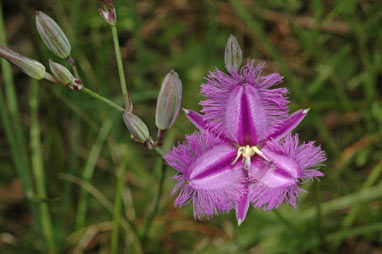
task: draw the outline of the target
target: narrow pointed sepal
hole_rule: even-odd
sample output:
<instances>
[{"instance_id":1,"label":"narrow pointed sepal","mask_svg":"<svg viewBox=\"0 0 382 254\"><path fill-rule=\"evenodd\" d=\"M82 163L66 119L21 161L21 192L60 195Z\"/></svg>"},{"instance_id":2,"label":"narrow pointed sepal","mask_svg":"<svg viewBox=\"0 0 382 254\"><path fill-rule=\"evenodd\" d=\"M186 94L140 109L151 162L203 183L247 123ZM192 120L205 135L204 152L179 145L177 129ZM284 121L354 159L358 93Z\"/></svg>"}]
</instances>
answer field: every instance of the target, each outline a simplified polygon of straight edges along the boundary
<instances>
[{"instance_id":1,"label":"narrow pointed sepal","mask_svg":"<svg viewBox=\"0 0 382 254\"><path fill-rule=\"evenodd\" d=\"M238 224L239 227L244 220L245 220L250 204L250 191L251 185L247 182L246 181L243 185L244 192L242 196L238 202L236 204L236 217ZM248 177L248 172L242 172L247 175L245 176Z\"/></svg>"},{"instance_id":2,"label":"narrow pointed sepal","mask_svg":"<svg viewBox=\"0 0 382 254\"><path fill-rule=\"evenodd\" d=\"M205 130L205 122L203 120L203 116L200 114L192 110L187 109L183 108L182 108L185 113L187 117L194 125L196 127L200 130Z\"/></svg>"},{"instance_id":3,"label":"narrow pointed sepal","mask_svg":"<svg viewBox=\"0 0 382 254\"><path fill-rule=\"evenodd\" d=\"M305 117L309 111L309 107L308 109L299 110L290 115L290 116L281 122L281 123L273 133L266 138L265 137L264 142L271 139L280 140L281 139L293 131L300 123Z\"/></svg>"}]
</instances>

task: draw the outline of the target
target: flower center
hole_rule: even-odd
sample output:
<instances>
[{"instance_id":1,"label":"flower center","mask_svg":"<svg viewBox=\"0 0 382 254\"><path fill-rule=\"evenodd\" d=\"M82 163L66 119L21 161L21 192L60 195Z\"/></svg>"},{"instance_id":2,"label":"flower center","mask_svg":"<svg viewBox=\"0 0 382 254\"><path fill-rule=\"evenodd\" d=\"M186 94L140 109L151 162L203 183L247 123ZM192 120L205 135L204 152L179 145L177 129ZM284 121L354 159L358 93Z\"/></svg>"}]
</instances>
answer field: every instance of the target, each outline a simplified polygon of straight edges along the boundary
<instances>
[{"instance_id":1,"label":"flower center","mask_svg":"<svg viewBox=\"0 0 382 254\"><path fill-rule=\"evenodd\" d=\"M269 162L269 160L261 151L257 146L253 146L245 145L247 146L242 146L238 148L237 155L235 159L232 163L233 166L240 158L241 157L243 158L242 162L245 170L249 170L251 165L251 157L257 154L258 155L264 159Z\"/></svg>"}]
</instances>

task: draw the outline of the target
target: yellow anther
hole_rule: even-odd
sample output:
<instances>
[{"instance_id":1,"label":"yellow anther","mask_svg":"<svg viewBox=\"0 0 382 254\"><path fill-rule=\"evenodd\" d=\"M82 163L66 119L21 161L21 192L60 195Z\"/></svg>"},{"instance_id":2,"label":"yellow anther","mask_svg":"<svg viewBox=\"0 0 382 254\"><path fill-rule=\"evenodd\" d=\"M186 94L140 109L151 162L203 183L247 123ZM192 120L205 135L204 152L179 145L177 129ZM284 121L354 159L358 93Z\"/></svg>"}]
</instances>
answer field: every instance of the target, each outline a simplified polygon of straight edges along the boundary
<instances>
[{"instance_id":1,"label":"yellow anther","mask_svg":"<svg viewBox=\"0 0 382 254\"><path fill-rule=\"evenodd\" d=\"M252 148L254 152L255 153L262 157L264 159L268 162L270 161L261 151L257 146L253 146Z\"/></svg>"},{"instance_id":2,"label":"yellow anther","mask_svg":"<svg viewBox=\"0 0 382 254\"><path fill-rule=\"evenodd\" d=\"M243 146L243 150L244 150L242 154L242 155L244 158L248 158L252 157L255 153L255 149L254 151L253 147L251 147L248 145L244 147Z\"/></svg>"},{"instance_id":3,"label":"yellow anther","mask_svg":"<svg viewBox=\"0 0 382 254\"><path fill-rule=\"evenodd\" d=\"M264 159L269 162L269 160L261 151L257 146L253 146L245 145L247 146L242 146L238 148L237 155L235 159L231 164L234 165L239 159L241 156L244 160L243 161L244 169L248 170L250 168L251 164L251 157L256 154L263 158Z\"/></svg>"}]
</instances>

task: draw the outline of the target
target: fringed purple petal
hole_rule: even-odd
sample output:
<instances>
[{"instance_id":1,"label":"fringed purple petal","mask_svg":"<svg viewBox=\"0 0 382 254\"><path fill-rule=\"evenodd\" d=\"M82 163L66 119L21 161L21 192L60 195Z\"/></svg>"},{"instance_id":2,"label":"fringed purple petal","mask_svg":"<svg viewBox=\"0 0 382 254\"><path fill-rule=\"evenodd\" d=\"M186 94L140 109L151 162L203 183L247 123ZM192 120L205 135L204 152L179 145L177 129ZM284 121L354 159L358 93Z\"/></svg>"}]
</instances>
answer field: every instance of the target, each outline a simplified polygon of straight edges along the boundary
<instances>
[{"instance_id":1,"label":"fringed purple petal","mask_svg":"<svg viewBox=\"0 0 382 254\"><path fill-rule=\"evenodd\" d=\"M295 161L301 171L298 175L300 179L311 178L309 177L303 177L304 175L307 176L311 175L314 177L321 176L322 173L313 173L312 168L309 174L303 172L312 167L316 166L318 167L323 165L320 163L326 160L325 154L320 146L314 146L314 142L303 143L299 147L299 138L298 134L292 135L290 134L278 142L277 140L273 140L266 143L265 152L270 151L273 153L279 154L281 156L287 156L291 160ZM283 163L281 160L279 163Z\"/></svg>"},{"instance_id":2,"label":"fringed purple petal","mask_svg":"<svg viewBox=\"0 0 382 254\"><path fill-rule=\"evenodd\" d=\"M241 69L241 73L232 73L228 75L218 70L210 73L207 79L207 83L202 84L201 94L208 99L199 103L204 107L201 111L204 115L203 118L207 128L214 133L220 136L224 136L241 145L256 145L258 141L263 139L276 131L278 127L287 116L287 107L288 101L286 98L287 88L268 89L282 81L282 76L276 73L265 76L261 76L263 64L259 64L255 68L252 60Z\"/></svg>"},{"instance_id":3,"label":"fringed purple petal","mask_svg":"<svg viewBox=\"0 0 382 254\"><path fill-rule=\"evenodd\" d=\"M314 142L307 142L309 143L304 143L300 145L297 151L296 160L301 166L303 168L310 168L316 166L323 166L320 163L326 160L325 153L321 148L321 146L314 146Z\"/></svg>"},{"instance_id":4,"label":"fringed purple petal","mask_svg":"<svg viewBox=\"0 0 382 254\"><path fill-rule=\"evenodd\" d=\"M271 161L269 162L258 160L252 164L251 174L257 181L251 196L251 200L255 208L262 208L266 210L270 210L276 208L284 202L296 207L296 200L298 200L299 193L305 191L298 187L299 180L322 177L324 174L317 170L307 169L316 165L326 159L320 147L315 147L312 142L306 143L299 146L298 135L288 135L281 141L275 140L269 141L261 150L266 157Z\"/></svg>"},{"instance_id":5,"label":"fringed purple petal","mask_svg":"<svg viewBox=\"0 0 382 254\"><path fill-rule=\"evenodd\" d=\"M304 170L301 178L304 179L317 179L315 180L320 181L318 177L323 177L324 175L325 174L317 170Z\"/></svg>"},{"instance_id":6,"label":"fringed purple petal","mask_svg":"<svg viewBox=\"0 0 382 254\"><path fill-rule=\"evenodd\" d=\"M255 186L253 191L252 200L253 206L256 208L261 208L264 210L271 210L279 207L284 202L291 205L296 209L296 203L299 198L299 194L306 191L300 188L295 184L287 186L283 186L274 188L269 188L267 185L259 184Z\"/></svg>"},{"instance_id":7,"label":"fringed purple petal","mask_svg":"<svg viewBox=\"0 0 382 254\"><path fill-rule=\"evenodd\" d=\"M169 165L178 171L185 174L188 168L196 159L209 150L213 147L222 144L222 140L210 134L206 133L200 134L195 132L192 134L186 136L186 141L176 147L174 146L172 150L171 150L163 157L166 161L168 165Z\"/></svg>"},{"instance_id":8,"label":"fringed purple petal","mask_svg":"<svg viewBox=\"0 0 382 254\"><path fill-rule=\"evenodd\" d=\"M195 133L186 137L187 143L181 144L174 148L164 157L168 164L175 168L180 174L174 177L178 182L174 188L173 193L181 188L178 196L175 202L175 206L182 206L188 203L192 200L194 208L194 217L199 219L206 215L208 218L215 214L227 212L234 208L237 200L239 200L243 192L243 181L242 170L239 162L234 165L231 165L236 155L236 149L230 145L215 137L207 131L201 134Z\"/></svg>"}]
</instances>

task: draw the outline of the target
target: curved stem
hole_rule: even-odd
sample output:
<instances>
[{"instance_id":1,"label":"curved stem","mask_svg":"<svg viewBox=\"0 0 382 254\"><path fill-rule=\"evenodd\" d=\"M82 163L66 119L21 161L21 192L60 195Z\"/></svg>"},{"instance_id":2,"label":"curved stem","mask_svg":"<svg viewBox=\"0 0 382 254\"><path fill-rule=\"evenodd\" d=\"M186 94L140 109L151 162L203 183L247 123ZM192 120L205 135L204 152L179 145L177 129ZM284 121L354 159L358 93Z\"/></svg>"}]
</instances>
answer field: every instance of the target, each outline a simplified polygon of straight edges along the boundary
<instances>
[{"instance_id":1,"label":"curved stem","mask_svg":"<svg viewBox=\"0 0 382 254\"><path fill-rule=\"evenodd\" d=\"M125 76L124 71L121 54L118 38L117 30L116 26L111 26L112 34L114 45L116 58L117 62L121 88L126 109L128 112L132 112L133 108L131 98L128 92Z\"/></svg>"}]
</instances>

